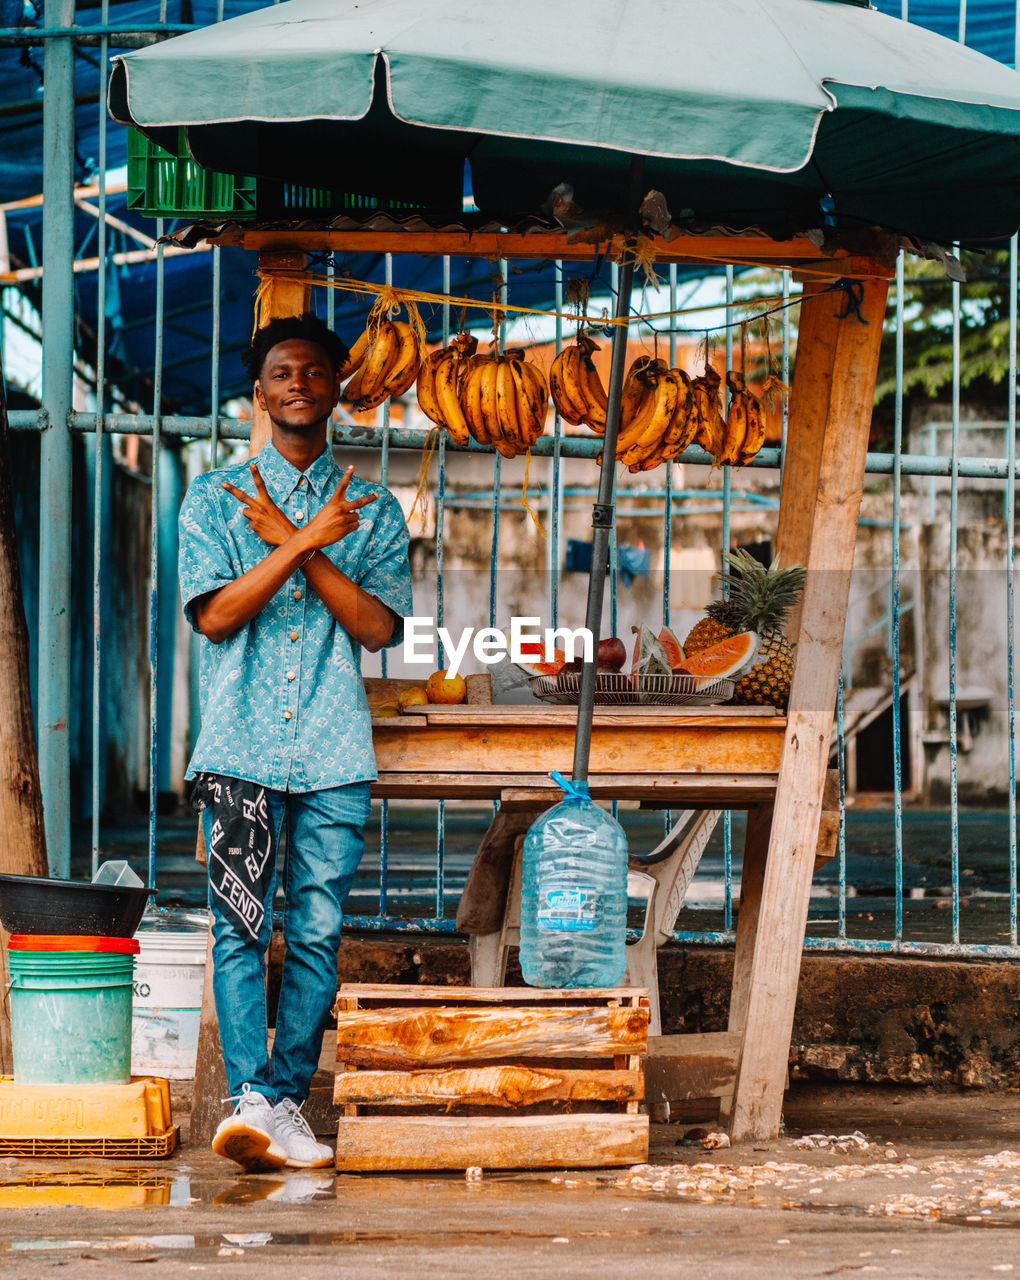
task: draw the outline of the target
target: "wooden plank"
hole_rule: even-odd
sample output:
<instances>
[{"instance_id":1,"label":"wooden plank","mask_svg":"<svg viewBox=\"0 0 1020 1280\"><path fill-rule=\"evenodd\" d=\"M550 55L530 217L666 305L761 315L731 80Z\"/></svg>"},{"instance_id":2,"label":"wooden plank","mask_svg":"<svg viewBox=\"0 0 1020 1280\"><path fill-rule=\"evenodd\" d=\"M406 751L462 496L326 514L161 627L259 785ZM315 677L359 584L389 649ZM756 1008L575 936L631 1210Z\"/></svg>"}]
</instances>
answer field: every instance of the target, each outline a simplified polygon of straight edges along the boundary
<instances>
[{"instance_id":1,"label":"wooden plank","mask_svg":"<svg viewBox=\"0 0 1020 1280\"><path fill-rule=\"evenodd\" d=\"M727 1097L732 1094L741 1037L727 1032L690 1035L674 1035L649 1038L649 1052L645 1062L646 1098L649 1104L681 1102L696 1098Z\"/></svg>"},{"instance_id":2,"label":"wooden plank","mask_svg":"<svg viewBox=\"0 0 1020 1280\"><path fill-rule=\"evenodd\" d=\"M341 1117L338 1128L336 1166L339 1171L379 1171L409 1169L462 1169L472 1166L495 1169L562 1167L602 1167L645 1162L648 1155L648 1116L620 1114L507 1117Z\"/></svg>"},{"instance_id":3,"label":"wooden plank","mask_svg":"<svg viewBox=\"0 0 1020 1280\"><path fill-rule=\"evenodd\" d=\"M513 1108L554 1101L602 1101L629 1102L644 1097L642 1070L599 1070L535 1068L525 1062L469 1069L394 1072L365 1070L341 1073L336 1076L334 1095L335 1102L404 1106L448 1104Z\"/></svg>"},{"instance_id":4,"label":"wooden plank","mask_svg":"<svg viewBox=\"0 0 1020 1280\"><path fill-rule=\"evenodd\" d=\"M519 1004L534 1005L545 1002L575 1005L589 1005L598 1001L610 1006L646 1007L648 1003L648 990L640 987L596 988L574 988L488 987L432 985L345 983L340 986L334 1009L336 1015L376 1002L395 1005L403 1003L424 1004L433 1001L443 1005L483 1003L515 1005Z\"/></svg>"},{"instance_id":5,"label":"wooden plank","mask_svg":"<svg viewBox=\"0 0 1020 1280\"><path fill-rule=\"evenodd\" d=\"M501 926L509 888L517 839L526 833L538 815L553 802L551 796L549 801L525 808L497 809L472 861L457 909L456 928L460 933L479 934L496 932Z\"/></svg>"},{"instance_id":6,"label":"wooden plank","mask_svg":"<svg viewBox=\"0 0 1020 1280\"><path fill-rule=\"evenodd\" d=\"M676 724L686 728L699 725L759 728L764 719L772 728L785 727L785 717L777 714L773 707L711 706L595 706L593 723L615 728L633 725L642 728ZM576 724L578 707L552 704L523 705L507 704L473 705L463 703L454 705L432 704L409 707L405 714L422 717L440 724L487 724L504 725L511 723L522 725Z\"/></svg>"},{"instance_id":7,"label":"wooden plank","mask_svg":"<svg viewBox=\"0 0 1020 1280\"><path fill-rule=\"evenodd\" d=\"M294 249L343 253L408 253L423 256L561 260L590 262L595 246L566 232L535 230L523 233L471 231L454 228L438 230L385 229L243 228L234 225L205 236L205 243L242 246L248 249ZM898 240L889 234L862 232L819 247L800 235L787 240L774 240L766 236L678 234L668 241L660 237L649 237L656 263L689 262L782 267L830 279L878 276L889 279L894 273ZM625 244L619 236L598 245L610 260L618 260Z\"/></svg>"},{"instance_id":8,"label":"wooden plank","mask_svg":"<svg viewBox=\"0 0 1020 1280\"><path fill-rule=\"evenodd\" d=\"M838 769L829 769L826 774L818 836L815 853L814 871L816 872L835 856L837 850L841 815L840 792L840 774Z\"/></svg>"},{"instance_id":9,"label":"wooden plank","mask_svg":"<svg viewBox=\"0 0 1020 1280\"><path fill-rule=\"evenodd\" d=\"M709 773L700 775L623 773L612 775L589 775L589 790L594 799L604 801L618 799L635 801L656 808L698 807L739 808L771 800L774 795L778 771L752 775ZM458 768L444 772L431 770L391 772L382 771L372 786L372 797L379 799L428 799L475 800L498 799L509 791L515 795L509 803L524 805L543 797L551 797L553 803L562 798L562 792L541 773L478 772Z\"/></svg>"},{"instance_id":10,"label":"wooden plank","mask_svg":"<svg viewBox=\"0 0 1020 1280\"><path fill-rule=\"evenodd\" d=\"M884 281L863 284L860 314L838 319L829 297L815 297L804 304L816 317L822 338L835 328L831 385L798 382L801 365L799 357L792 395L812 402L798 404L798 414L823 426L824 434L816 495L813 506L796 664L761 901L758 937L750 972L750 991L731 1122L733 1140L772 1140L778 1133L811 882L813 872L846 614L887 289Z\"/></svg>"},{"instance_id":11,"label":"wooden plank","mask_svg":"<svg viewBox=\"0 0 1020 1280\"><path fill-rule=\"evenodd\" d=\"M361 1067L411 1069L432 1064L535 1055L546 1057L607 1056L645 1050L649 1014L647 1008L569 1008L520 1006L515 1008L447 1009L438 1008L360 1010L337 1014L337 1060Z\"/></svg>"},{"instance_id":12,"label":"wooden plank","mask_svg":"<svg viewBox=\"0 0 1020 1280\"><path fill-rule=\"evenodd\" d=\"M537 733L532 725L428 725L427 732L411 733L385 719L373 723L373 740L379 772L461 772L505 771L510 760L523 772L547 773L556 769L568 775L572 767L575 730L572 724L547 724ZM596 773L630 773L636 761L658 761L673 774L734 772L745 774L777 773L784 743L782 724L766 721L751 727L721 727L717 724L682 726L652 724L645 727L593 726L590 769Z\"/></svg>"}]
</instances>

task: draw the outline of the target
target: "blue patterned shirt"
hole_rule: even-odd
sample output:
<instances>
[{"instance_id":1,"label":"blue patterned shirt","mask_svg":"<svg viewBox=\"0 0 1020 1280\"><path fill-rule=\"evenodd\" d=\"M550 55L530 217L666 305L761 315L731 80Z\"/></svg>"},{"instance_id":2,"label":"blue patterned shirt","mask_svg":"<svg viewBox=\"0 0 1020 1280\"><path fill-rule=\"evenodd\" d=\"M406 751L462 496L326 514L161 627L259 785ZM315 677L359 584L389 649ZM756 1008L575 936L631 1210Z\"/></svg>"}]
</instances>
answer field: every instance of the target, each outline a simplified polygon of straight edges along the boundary
<instances>
[{"instance_id":1,"label":"blue patterned shirt","mask_svg":"<svg viewBox=\"0 0 1020 1280\"><path fill-rule=\"evenodd\" d=\"M279 790L312 791L376 778L370 716L360 672L360 650L297 570L249 623L218 645L201 636L201 728L186 777L205 771L246 779ZM240 502L220 486L224 479L249 493L256 492L247 459L196 477L187 490L179 517L179 573L185 616L197 631L192 604L200 596L224 586L261 562L273 550L249 527ZM375 491L380 498L359 510L359 528L323 551L340 571L402 618L412 612L407 528L398 502L386 489L352 476L346 493L350 501ZM314 517L333 493L343 475L328 449L302 474L269 442L255 459L271 498L297 527ZM398 621L388 645L400 644L404 627Z\"/></svg>"}]
</instances>

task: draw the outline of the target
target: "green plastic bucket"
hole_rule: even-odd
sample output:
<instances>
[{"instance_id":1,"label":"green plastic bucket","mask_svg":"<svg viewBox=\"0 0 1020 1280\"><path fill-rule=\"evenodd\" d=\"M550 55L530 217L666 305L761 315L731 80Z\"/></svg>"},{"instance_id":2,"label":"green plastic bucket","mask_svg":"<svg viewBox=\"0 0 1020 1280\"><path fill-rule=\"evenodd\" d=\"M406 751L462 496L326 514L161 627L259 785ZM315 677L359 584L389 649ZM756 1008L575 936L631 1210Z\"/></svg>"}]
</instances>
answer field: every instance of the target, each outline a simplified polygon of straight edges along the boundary
<instances>
[{"instance_id":1,"label":"green plastic bucket","mask_svg":"<svg viewBox=\"0 0 1020 1280\"><path fill-rule=\"evenodd\" d=\"M130 1079L133 955L98 951L34 951L9 949L11 1030L14 1077L17 1084L74 1084L127 1083Z\"/></svg>"}]
</instances>

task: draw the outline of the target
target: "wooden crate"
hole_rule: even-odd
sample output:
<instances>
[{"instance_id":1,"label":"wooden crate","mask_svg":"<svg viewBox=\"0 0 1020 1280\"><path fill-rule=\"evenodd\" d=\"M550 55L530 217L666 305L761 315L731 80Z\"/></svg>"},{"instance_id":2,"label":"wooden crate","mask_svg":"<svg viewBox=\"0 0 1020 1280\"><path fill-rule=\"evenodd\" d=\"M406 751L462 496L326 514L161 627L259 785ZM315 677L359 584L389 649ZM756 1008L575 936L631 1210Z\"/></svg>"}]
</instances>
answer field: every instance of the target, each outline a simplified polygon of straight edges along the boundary
<instances>
[{"instance_id":1,"label":"wooden crate","mask_svg":"<svg viewBox=\"0 0 1020 1280\"><path fill-rule=\"evenodd\" d=\"M337 999L337 1071L334 1100L345 1108L339 1122L336 1163L339 1170L589 1167L644 1163L648 1150L648 1117L640 1114L649 1014L648 991L633 988L560 990L344 984Z\"/></svg>"}]
</instances>

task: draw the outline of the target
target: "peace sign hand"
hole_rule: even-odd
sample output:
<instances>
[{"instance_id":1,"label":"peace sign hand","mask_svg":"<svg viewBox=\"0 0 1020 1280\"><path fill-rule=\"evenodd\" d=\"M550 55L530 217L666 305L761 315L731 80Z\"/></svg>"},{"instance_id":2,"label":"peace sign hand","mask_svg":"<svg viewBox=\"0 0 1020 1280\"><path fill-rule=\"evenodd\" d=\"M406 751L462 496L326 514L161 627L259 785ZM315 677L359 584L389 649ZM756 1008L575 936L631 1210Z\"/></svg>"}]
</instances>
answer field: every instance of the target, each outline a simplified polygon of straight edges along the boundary
<instances>
[{"instance_id":1,"label":"peace sign hand","mask_svg":"<svg viewBox=\"0 0 1020 1280\"><path fill-rule=\"evenodd\" d=\"M344 473L335 491L323 507L306 526L305 532L312 544L320 548L334 544L356 529L359 524L358 510L377 500L379 495L374 493L351 501L346 500L347 487L354 472L354 466L350 465Z\"/></svg>"},{"instance_id":2,"label":"peace sign hand","mask_svg":"<svg viewBox=\"0 0 1020 1280\"><path fill-rule=\"evenodd\" d=\"M221 482L223 488L243 504L245 517L253 531L265 542L272 546L279 546L295 532L295 525L288 519L271 498L255 462L250 463L250 469L257 492L253 496L226 481Z\"/></svg>"}]
</instances>

